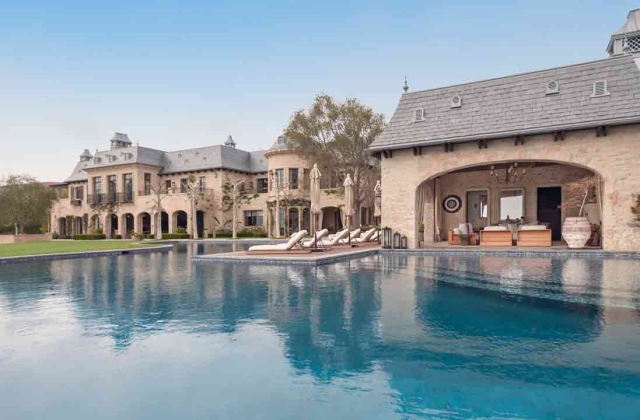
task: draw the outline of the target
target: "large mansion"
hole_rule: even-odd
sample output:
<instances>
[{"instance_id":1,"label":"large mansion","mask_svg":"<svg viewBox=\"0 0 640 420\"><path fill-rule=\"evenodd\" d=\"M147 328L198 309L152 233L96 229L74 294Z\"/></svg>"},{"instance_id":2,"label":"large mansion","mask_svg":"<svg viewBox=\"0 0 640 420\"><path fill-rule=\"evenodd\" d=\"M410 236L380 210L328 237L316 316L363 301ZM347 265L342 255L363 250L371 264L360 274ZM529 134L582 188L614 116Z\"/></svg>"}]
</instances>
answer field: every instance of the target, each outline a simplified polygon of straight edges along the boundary
<instances>
[{"instance_id":1,"label":"large mansion","mask_svg":"<svg viewBox=\"0 0 640 420\"><path fill-rule=\"evenodd\" d=\"M88 149L82 153L71 175L62 183L57 185L59 199L51 211L51 230L62 236L90 233L100 229L109 237L131 237L132 233L154 234L157 217L157 196L161 197L161 226L163 233L176 233L181 227L190 233L191 220L197 223L198 237L210 236L216 231L231 231L233 218L232 207L233 187L237 185L237 230L258 230L271 236L285 236L302 229L310 230L309 196L309 163L293 150L285 136L280 136L269 150L248 152L238 149L231 136L221 145L169 152L133 145L127 134L116 132L111 140L109 149L91 154ZM340 211L342 196L336 193L342 181L323 177L321 185L325 193L321 198L322 213L319 217L319 225L333 232L342 227L343 221ZM197 182L197 201L196 214L192 218L189 192L193 190ZM372 214L367 207L361 210L361 223L369 224ZM276 191L278 191L280 218L275 217ZM275 219L279 219L279 235L275 226Z\"/></svg>"}]
</instances>

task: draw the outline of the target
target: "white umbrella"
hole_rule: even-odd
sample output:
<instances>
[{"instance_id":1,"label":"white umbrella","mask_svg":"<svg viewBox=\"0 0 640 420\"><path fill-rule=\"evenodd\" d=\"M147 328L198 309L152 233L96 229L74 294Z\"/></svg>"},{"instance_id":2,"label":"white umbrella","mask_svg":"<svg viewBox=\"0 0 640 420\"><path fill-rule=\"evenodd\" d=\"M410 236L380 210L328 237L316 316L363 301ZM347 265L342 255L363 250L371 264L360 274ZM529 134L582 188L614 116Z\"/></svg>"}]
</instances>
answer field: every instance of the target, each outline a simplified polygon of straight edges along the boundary
<instances>
[{"instance_id":1,"label":"white umbrella","mask_svg":"<svg viewBox=\"0 0 640 420\"><path fill-rule=\"evenodd\" d=\"M347 229L351 232L351 218L355 212L353 206L353 182L351 178L350 174L347 174L343 185L345 189L344 194L345 205L344 206L344 212L347 224ZM351 241L351 236L349 233L349 245Z\"/></svg>"},{"instance_id":2,"label":"white umbrella","mask_svg":"<svg viewBox=\"0 0 640 420\"><path fill-rule=\"evenodd\" d=\"M318 230L316 224L316 215L321 212L320 201L320 179L322 175L317 166L317 164L314 164L312 169L309 174L310 178L310 200L311 202L310 209L313 219L313 231L315 232Z\"/></svg>"}]
</instances>

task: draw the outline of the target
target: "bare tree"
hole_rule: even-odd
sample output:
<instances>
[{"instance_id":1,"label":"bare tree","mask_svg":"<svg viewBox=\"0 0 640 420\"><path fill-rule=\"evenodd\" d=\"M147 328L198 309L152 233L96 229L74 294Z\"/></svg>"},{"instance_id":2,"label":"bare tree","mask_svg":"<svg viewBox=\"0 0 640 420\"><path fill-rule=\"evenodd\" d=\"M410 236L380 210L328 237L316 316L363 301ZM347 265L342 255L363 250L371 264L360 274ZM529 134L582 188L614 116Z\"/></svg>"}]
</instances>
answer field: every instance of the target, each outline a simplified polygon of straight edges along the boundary
<instances>
[{"instance_id":1,"label":"bare tree","mask_svg":"<svg viewBox=\"0 0 640 420\"><path fill-rule=\"evenodd\" d=\"M167 197L170 191L164 186L162 180L158 180L156 184L150 186L150 190L152 197L150 201L146 204L150 205L150 209L152 216L156 219L156 224L155 239L162 239L162 214L163 208L162 204L163 200Z\"/></svg>"}]
</instances>

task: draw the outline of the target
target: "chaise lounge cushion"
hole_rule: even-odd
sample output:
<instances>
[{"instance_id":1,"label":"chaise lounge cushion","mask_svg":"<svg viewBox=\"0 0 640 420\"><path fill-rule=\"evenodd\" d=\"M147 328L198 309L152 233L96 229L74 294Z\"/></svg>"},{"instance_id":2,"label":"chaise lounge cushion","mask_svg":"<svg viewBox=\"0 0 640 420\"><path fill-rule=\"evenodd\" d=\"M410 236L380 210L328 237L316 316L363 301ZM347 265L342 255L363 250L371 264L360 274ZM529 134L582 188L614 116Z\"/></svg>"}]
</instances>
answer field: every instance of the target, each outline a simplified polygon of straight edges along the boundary
<instances>
[{"instance_id":1,"label":"chaise lounge cushion","mask_svg":"<svg viewBox=\"0 0 640 420\"><path fill-rule=\"evenodd\" d=\"M524 225L519 228L519 230L547 230L547 227L543 225Z\"/></svg>"},{"instance_id":2,"label":"chaise lounge cushion","mask_svg":"<svg viewBox=\"0 0 640 420\"><path fill-rule=\"evenodd\" d=\"M503 231L510 230L505 226L488 226L483 229L485 231Z\"/></svg>"},{"instance_id":3,"label":"chaise lounge cushion","mask_svg":"<svg viewBox=\"0 0 640 420\"><path fill-rule=\"evenodd\" d=\"M253 246L249 248L249 252L254 251L289 251L305 237L309 233L305 230L296 233L287 243L274 245L259 245Z\"/></svg>"}]
</instances>

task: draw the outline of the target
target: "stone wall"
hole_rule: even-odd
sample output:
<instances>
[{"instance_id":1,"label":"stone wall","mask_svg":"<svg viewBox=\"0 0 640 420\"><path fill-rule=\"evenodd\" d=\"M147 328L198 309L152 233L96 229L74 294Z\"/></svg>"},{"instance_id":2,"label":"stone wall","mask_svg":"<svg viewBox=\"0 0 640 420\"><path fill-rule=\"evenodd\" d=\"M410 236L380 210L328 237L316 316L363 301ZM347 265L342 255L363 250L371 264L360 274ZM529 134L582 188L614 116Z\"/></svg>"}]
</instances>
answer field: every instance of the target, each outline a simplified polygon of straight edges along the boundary
<instances>
[{"instance_id":1,"label":"stone wall","mask_svg":"<svg viewBox=\"0 0 640 420\"><path fill-rule=\"evenodd\" d=\"M27 234L23 235L0 235L0 244L24 243L35 242L51 241L51 236L46 234Z\"/></svg>"},{"instance_id":2,"label":"stone wall","mask_svg":"<svg viewBox=\"0 0 640 420\"><path fill-rule=\"evenodd\" d=\"M583 130L566 133L563 141L554 142L551 134L526 137L524 145L515 146L513 138L488 141L488 149L479 149L476 143L456 144L453 152L445 153L442 145L423 148L422 155L414 156L411 149L395 150L391 158L382 158L382 183L383 187L382 210L382 224L408 236L410 247L416 247L421 220L416 211L418 187L424 182L458 169L501 162L524 161L535 161L564 163L592 170L603 178L603 249L608 250L625 250L640 251L640 229L627 226L632 219L631 209L633 195L640 192L640 125L608 127L608 136L596 137L596 130ZM425 211L428 215L433 209L425 205Z\"/></svg>"}]
</instances>

